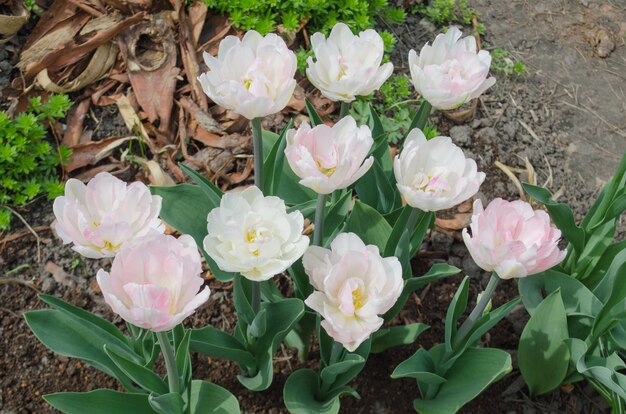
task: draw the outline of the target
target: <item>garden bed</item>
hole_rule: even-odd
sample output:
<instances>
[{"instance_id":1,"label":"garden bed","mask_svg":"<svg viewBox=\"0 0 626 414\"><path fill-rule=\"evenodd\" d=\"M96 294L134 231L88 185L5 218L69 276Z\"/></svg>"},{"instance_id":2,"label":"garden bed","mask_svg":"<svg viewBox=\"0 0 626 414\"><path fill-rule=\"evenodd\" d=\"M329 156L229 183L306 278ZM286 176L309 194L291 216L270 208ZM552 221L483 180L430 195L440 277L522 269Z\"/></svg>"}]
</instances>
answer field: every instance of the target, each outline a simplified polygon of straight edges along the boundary
<instances>
[{"instance_id":1,"label":"garden bed","mask_svg":"<svg viewBox=\"0 0 626 414\"><path fill-rule=\"evenodd\" d=\"M488 176L477 198L518 198L518 188L494 163L525 169L527 157L542 185L547 179L553 191L561 190L561 201L568 203L579 217L587 210L603 182L609 178L626 148L623 120L624 102L623 75L626 59L624 12L608 1L598 5L542 3L541 7L518 1L508 3L484 0L475 5L487 30L483 40L494 46L504 46L527 64L528 72L518 77L500 77L495 87L479 101L476 117L460 125L440 114L430 118L442 135L450 135ZM35 295L39 292L52 294L123 325L104 303L94 277L98 268L108 266L108 260L87 260L80 257L54 237L48 226L54 219L50 202L39 199L18 211L39 236L38 241L18 221L11 234L0 235L0 413L39 413L54 412L40 397L44 394L61 391L85 391L102 387L119 388L113 379L79 361L55 355L38 342L25 324L22 312L43 307ZM421 346L427 347L442 341L445 313L462 277L436 282L413 295L394 323L422 322L431 326L414 344L370 357L362 374L352 383L363 399L342 399L342 413L412 413L412 400L419 394L414 379L390 380L389 375L397 365ZM606 404L583 382L531 400L516 369L465 407L463 413L597 413L606 411ZM243 413L283 413L282 388L287 375L302 365L292 350L281 347L275 358L275 379L270 389L262 393L250 393L237 380L238 367L233 363L193 355L195 377L206 379L227 388L238 397ZM471 299L486 285L489 276L474 264L455 230L432 232L412 263L416 274L426 271L433 262L444 261L459 267L472 278ZM207 279L213 295L187 323L197 327L209 324L228 331L234 327L235 317L230 285ZM399 39L393 58L398 72L406 74L408 49L418 49L439 31L430 22L411 15L405 24L392 29ZM521 305L484 338L485 344L511 352L514 362L519 337L528 315ZM586 40L605 26L619 39L608 57L597 56L597 44ZM518 295L514 280L501 283L493 300L496 306ZM126 134L122 122L117 124L118 131L110 130L107 134ZM309 366L316 366L315 348ZM460 219L452 214L441 218L451 220ZM623 221L619 227L622 235L625 227ZM277 281L285 288L287 280Z\"/></svg>"}]
</instances>

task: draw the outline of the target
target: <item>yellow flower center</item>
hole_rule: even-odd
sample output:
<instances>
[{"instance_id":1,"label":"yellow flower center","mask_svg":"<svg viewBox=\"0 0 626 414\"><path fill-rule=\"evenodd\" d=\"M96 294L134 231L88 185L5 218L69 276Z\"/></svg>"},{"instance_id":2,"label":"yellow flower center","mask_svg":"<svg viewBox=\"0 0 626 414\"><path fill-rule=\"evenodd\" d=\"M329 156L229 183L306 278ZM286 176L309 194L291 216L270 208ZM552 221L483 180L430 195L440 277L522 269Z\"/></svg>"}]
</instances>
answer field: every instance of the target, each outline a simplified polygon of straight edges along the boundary
<instances>
[{"instance_id":1,"label":"yellow flower center","mask_svg":"<svg viewBox=\"0 0 626 414\"><path fill-rule=\"evenodd\" d=\"M243 81L244 86L248 91L250 88L252 83L252 79L248 78L245 78Z\"/></svg>"},{"instance_id":2,"label":"yellow flower center","mask_svg":"<svg viewBox=\"0 0 626 414\"><path fill-rule=\"evenodd\" d=\"M363 306L364 302L363 294L359 288L356 288L352 293L352 298L354 306L355 311L359 309Z\"/></svg>"},{"instance_id":3,"label":"yellow flower center","mask_svg":"<svg viewBox=\"0 0 626 414\"><path fill-rule=\"evenodd\" d=\"M248 243L253 243L255 242L257 237L257 233L256 230L251 230L253 231L247 231L246 238Z\"/></svg>"},{"instance_id":4,"label":"yellow flower center","mask_svg":"<svg viewBox=\"0 0 626 414\"><path fill-rule=\"evenodd\" d=\"M316 160L316 164L319 171L323 174L328 177L332 176L336 170L337 167L336 166L328 168L323 167L320 161Z\"/></svg>"},{"instance_id":5,"label":"yellow flower center","mask_svg":"<svg viewBox=\"0 0 626 414\"><path fill-rule=\"evenodd\" d=\"M102 250L116 251L117 250L121 247L122 243L121 242L115 245L111 242L107 240L105 240L103 244Z\"/></svg>"}]
</instances>

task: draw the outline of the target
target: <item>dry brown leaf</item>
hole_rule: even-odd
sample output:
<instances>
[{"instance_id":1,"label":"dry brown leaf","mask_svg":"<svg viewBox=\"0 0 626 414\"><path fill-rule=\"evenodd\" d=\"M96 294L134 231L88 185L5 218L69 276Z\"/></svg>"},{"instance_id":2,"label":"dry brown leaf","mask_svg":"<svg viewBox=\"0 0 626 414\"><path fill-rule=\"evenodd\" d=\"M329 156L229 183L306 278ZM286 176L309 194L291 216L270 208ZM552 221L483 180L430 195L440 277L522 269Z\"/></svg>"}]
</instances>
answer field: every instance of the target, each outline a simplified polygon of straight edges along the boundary
<instances>
[{"instance_id":1,"label":"dry brown leaf","mask_svg":"<svg viewBox=\"0 0 626 414\"><path fill-rule=\"evenodd\" d=\"M0 44L5 42L12 36L19 31L22 26L28 21L30 15L28 11L24 6L23 0L11 0L4 8L6 14L0 14ZM4 40L3 37L7 37Z\"/></svg>"},{"instance_id":2,"label":"dry brown leaf","mask_svg":"<svg viewBox=\"0 0 626 414\"><path fill-rule=\"evenodd\" d=\"M180 71L176 66L177 53L173 34L170 24L169 12L164 12L151 16L150 21L140 23L125 31L120 35L119 45L126 62L130 81L138 102L146 114L151 123L159 121L159 131L169 131L173 104L173 96L176 82L176 78Z\"/></svg>"},{"instance_id":3,"label":"dry brown leaf","mask_svg":"<svg viewBox=\"0 0 626 414\"><path fill-rule=\"evenodd\" d=\"M194 45L198 44L206 19L207 12L208 8L206 4L202 2L194 2L188 7L189 13L189 22L191 27L192 39Z\"/></svg>"},{"instance_id":4,"label":"dry brown leaf","mask_svg":"<svg viewBox=\"0 0 626 414\"><path fill-rule=\"evenodd\" d=\"M465 123L473 119L476 113L478 103L478 99L473 99L470 107L466 109L453 110L449 111L442 111L445 117L451 120L456 123L460 124Z\"/></svg>"},{"instance_id":5,"label":"dry brown leaf","mask_svg":"<svg viewBox=\"0 0 626 414\"><path fill-rule=\"evenodd\" d=\"M141 136L144 140L149 141L149 136L137 114L130 101L126 95L120 95L116 100L116 104L125 123L129 131L135 133L137 130Z\"/></svg>"},{"instance_id":6,"label":"dry brown leaf","mask_svg":"<svg viewBox=\"0 0 626 414\"><path fill-rule=\"evenodd\" d=\"M88 142L90 143L76 145L73 149L71 160L66 167L66 171L70 172L82 167L95 164L106 157L116 148L128 141L137 138L133 136L128 136L124 137L111 137L103 140Z\"/></svg>"},{"instance_id":7,"label":"dry brown leaf","mask_svg":"<svg viewBox=\"0 0 626 414\"><path fill-rule=\"evenodd\" d=\"M456 231L461 230L469 226L471 219L471 213L457 213L454 217L450 219L446 219L436 218L435 222L436 226L442 229Z\"/></svg>"},{"instance_id":8,"label":"dry brown leaf","mask_svg":"<svg viewBox=\"0 0 626 414\"><path fill-rule=\"evenodd\" d=\"M36 25L30 33L23 47L24 51L29 48L38 40L46 34L53 30L58 25L62 22L73 17L76 13L76 6L64 0L55 0L40 18Z\"/></svg>"},{"instance_id":9,"label":"dry brown leaf","mask_svg":"<svg viewBox=\"0 0 626 414\"><path fill-rule=\"evenodd\" d=\"M300 85L296 85L294 92L287 106L299 112L304 111L305 107L305 98L306 96L304 90Z\"/></svg>"},{"instance_id":10,"label":"dry brown leaf","mask_svg":"<svg viewBox=\"0 0 626 414\"><path fill-rule=\"evenodd\" d=\"M62 144L63 144L71 148L77 145L79 142L83 132L83 122L91 103L90 99L84 99L70 109L67 119L67 128L63 136Z\"/></svg>"},{"instance_id":11,"label":"dry brown leaf","mask_svg":"<svg viewBox=\"0 0 626 414\"><path fill-rule=\"evenodd\" d=\"M190 16L186 15L185 8L180 8L178 17L179 23L179 41L182 61L186 77L191 87L194 100L204 112L208 111L208 103L207 98L198 79L200 72L199 64L196 53L197 41L192 33L191 23L191 19L194 15L194 11L190 10ZM206 15L206 5L199 3L195 3L205 7L198 10L200 15ZM203 22L198 22L195 26L202 28Z\"/></svg>"},{"instance_id":12,"label":"dry brown leaf","mask_svg":"<svg viewBox=\"0 0 626 414\"><path fill-rule=\"evenodd\" d=\"M66 271L60 266L52 261L48 261L45 265L44 268L47 272L51 273L53 277L56 282L63 285L67 285L70 281L70 277Z\"/></svg>"}]
</instances>

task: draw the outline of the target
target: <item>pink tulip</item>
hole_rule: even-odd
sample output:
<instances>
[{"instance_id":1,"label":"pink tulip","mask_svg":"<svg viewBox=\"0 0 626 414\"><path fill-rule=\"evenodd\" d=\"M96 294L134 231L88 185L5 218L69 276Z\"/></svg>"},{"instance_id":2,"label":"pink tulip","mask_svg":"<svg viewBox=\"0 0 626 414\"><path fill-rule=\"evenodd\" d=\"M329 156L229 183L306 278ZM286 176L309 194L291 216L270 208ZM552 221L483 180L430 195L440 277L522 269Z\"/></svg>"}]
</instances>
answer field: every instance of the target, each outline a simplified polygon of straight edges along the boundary
<instances>
[{"instance_id":1,"label":"pink tulip","mask_svg":"<svg viewBox=\"0 0 626 414\"><path fill-rule=\"evenodd\" d=\"M80 181L75 179L68 180L65 187L65 195L57 197L54 202L53 209L57 221L55 229L65 244L74 243L73 250L88 258L113 257L126 242L152 234L164 233L165 228L158 216L161 208L161 197L152 195L148 187L140 182L128 184L112 175L105 172L97 174L86 186Z\"/></svg>"},{"instance_id":2,"label":"pink tulip","mask_svg":"<svg viewBox=\"0 0 626 414\"><path fill-rule=\"evenodd\" d=\"M471 222L472 237L468 233L466 228L463 232L463 238L472 257L478 266L487 271L495 271L501 279L507 279L525 277L547 270L560 263L565 258L567 251L559 249L558 244L561 234L560 230L552 226L549 215L544 210L533 210L531 205L520 200L510 202L497 197L484 210L480 199L474 202L474 211Z\"/></svg>"},{"instance_id":3,"label":"pink tulip","mask_svg":"<svg viewBox=\"0 0 626 414\"><path fill-rule=\"evenodd\" d=\"M377 247L372 245L366 245L355 233L341 233L332 241L330 250L316 246L310 246L303 258L303 265L311 283L316 290L305 300L306 304L324 318L321 325L329 335L351 352L357 349L360 344L381 327L383 319L379 316L390 310L401 294L404 284L401 265L396 257L382 258Z\"/></svg>"},{"instance_id":4,"label":"pink tulip","mask_svg":"<svg viewBox=\"0 0 626 414\"><path fill-rule=\"evenodd\" d=\"M160 235L155 237L137 240L123 247L114 258L110 274L100 268L97 274L97 281L109 306L126 321L134 325L157 332L171 330L194 312L196 308L208 300L210 292L208 287L198 292L203 284L200 254L192 237L187 235L177 238L167 235Z\"/></svg>"},{"instance_id":5,"label":"pink tulip","mask_svg":"<svg viewBox=\"0 0 626 414\"><path fill-rule=\"evenodd\" d=\"M286 132L287 145L285 152L289 165L297 176L301 178L300 185L311 188L319 194L329 194L338 189L346 188L365 174L373 163L373 157L366 158L374 142L369 128L365 125L358 127L355 120L350 116L346 116L332 127L321 125L311 128L307 123L303 123L298 130L292 129Z\"/></svg>"}]
</instances>

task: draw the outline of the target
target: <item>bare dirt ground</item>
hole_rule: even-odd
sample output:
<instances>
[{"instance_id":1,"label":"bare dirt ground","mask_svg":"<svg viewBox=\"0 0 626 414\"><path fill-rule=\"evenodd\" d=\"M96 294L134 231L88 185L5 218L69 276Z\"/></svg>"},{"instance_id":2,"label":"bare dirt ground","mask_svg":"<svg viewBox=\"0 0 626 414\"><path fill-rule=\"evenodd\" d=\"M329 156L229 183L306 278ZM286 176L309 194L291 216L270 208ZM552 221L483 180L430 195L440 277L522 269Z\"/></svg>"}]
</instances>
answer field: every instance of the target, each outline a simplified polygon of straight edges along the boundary
<instances>
[{"instance_id":1,"label":"bare dirt ground","mask_svg":"<svg viewBox=\"0 0 626 414\"><path fill-rule=\"evenodd\" d=\"M494 165L496 161L515 168L525 168L525 157L536 171L539 184L546 183L581 215L586 211L603 182L610 177L626 147L626 5L623 1L563 0L527 1L477 0L469 3L477 9L486 28L483 48L503 47L527 65L527 73L517 78L498 77L497 86L480 100L476 118L459 125L438 114L431 118L443 134L449 134L489 174L480 196L489 199L496 197L515 198L519 191L509 178ZM97 269L107 263L81 259L45 229L39 231L41 258L34 239L20 222L14 222L13 234L22 235L0 245L0 414L54 412L40 399L43 394L60 391L83 391L99 387L116 387L115 382L83 363L54 355L35 340L21 316L24 311L42 306L35 296L37 292L53 294L110 318L115 318L104 305L94 277ZM421 321L432 326L415 344L371 358L365 370L354 383L363 398L359 401L344 399L342 413L411 413L411 400L417 396L417 387L412 380L390 381L389 375L395 366L421 346L429 347L442 339L445 310L459 282L458 278L435 284L414 296L401 316L413 321ZM514 371L461 411L474 414L595 413L606 412L606 405L583 383L534 400L529 398L518 372ZM288 373L299 366L293 354L284 349L277 358L275 383L266 393L257 394L244 390L236 380L237 368L231 364L196 356L194 367L196 377L209 379L230 389L239 398L243 411L251 413L283 413L282 386ZM433 260L445 260L462 268L472 279L472 297L485 285L485 275L474 264L461 243L449 236L434 232L415 263L416 269L424 268ZM439 31L432 24L411 15L406 23L393 29L400 39L393 59L400 72L407 69L406 55L409 49L418 49ZM227 285L211 282L213 296L192 322L198 325L209 323L227 330L235 319ZM526 317L525 310L519 309L484 338L486 344L506 349L515 357L517 341ZM53 219L50 202L41 200L19 210L32 227L47 226ZM516 295L515 282L501 283L495 299L496 305Z\"/></svg>"}]
</instances>

